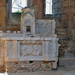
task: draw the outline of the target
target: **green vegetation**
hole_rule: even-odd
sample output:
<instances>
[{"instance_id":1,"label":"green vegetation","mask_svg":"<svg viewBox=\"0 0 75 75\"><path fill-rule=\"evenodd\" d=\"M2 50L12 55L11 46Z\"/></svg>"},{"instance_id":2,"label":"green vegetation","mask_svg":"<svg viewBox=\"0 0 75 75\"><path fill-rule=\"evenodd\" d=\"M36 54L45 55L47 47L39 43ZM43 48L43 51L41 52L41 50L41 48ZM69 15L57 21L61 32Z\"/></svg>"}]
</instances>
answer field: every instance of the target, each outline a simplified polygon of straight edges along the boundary
<instances>
[{"instance_id":1,"label":"green vegetation","mask_svg":"<svg viewBox=\"0 0 75 75\"><path fill-rule=\"evenodd\" d=\"M14 13L22 13L22 10L19 10Z\"/></svg>"}]
</instances>

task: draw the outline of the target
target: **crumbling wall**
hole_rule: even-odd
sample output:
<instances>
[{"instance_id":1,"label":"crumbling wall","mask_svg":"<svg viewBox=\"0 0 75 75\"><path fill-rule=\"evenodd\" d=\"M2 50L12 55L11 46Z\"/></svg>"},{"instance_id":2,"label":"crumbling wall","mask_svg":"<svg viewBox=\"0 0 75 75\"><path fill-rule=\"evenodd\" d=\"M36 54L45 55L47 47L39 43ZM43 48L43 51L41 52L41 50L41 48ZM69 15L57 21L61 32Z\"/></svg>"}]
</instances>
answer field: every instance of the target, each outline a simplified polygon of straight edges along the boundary
<instances>
[{"instance_id":1,"label":"crumbling wall","mask_svg":"<svg viewBox=\"0 0 75 75\"><path fill-rule=\"evenodd\" d=\"M75 0L52 0L53 4L53 14L59 22L62 27L62 30L63 28L66 34L66 37L64 39L63 38L61 42L63 41L66 43L62 44L66 46L63 47L63 45L61 49L60 47L60 53L59 53L61 57L65 57L70 58L68 57L74 58L75 54Z\"/></svg>"}]
</instances>

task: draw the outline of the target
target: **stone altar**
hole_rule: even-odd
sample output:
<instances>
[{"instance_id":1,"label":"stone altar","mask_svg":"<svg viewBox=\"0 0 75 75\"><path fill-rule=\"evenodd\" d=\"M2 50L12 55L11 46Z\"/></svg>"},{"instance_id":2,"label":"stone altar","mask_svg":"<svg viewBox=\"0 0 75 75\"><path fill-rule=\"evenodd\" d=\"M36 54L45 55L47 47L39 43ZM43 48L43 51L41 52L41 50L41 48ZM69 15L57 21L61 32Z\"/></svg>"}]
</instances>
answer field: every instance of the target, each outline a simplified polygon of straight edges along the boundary
<instances>
[{"instance_id":1,"label":"stone altar","mask_svg":"<svg viewBox=\"0 0 75 75\"><path fill-rule=\"evenodd\" d=\"M15 30L12 34L8 29L7 33L5 33L2 31L0 31L0 45L2 48L0 51L1 57L0 55L0 60L4 60L2 61L5 62L5 68L8 69L8 72L29 72L42 71L46 71L51 69L55 69L57 68L58 54L58 49L59 47L57 35L55 33L55 20L47 20L43 19L42 21L42 19L36 20L34 14L34 9L30 8L26 8L22 9L23 13L22 11L21 18L21 31L16 32ZM2 63L1 61L0 65ZM3 57L4 59L1 58Z\"/></svg>"}]
</instances>

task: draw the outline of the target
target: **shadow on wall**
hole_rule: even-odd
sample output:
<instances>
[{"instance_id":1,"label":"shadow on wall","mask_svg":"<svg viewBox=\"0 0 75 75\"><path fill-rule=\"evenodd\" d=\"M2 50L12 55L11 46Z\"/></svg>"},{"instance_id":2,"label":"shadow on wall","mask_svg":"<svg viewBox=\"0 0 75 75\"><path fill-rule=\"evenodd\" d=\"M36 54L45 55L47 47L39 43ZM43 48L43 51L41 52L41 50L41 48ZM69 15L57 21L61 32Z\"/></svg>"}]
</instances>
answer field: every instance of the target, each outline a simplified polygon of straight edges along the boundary
<instances>
[{"instance_id":1,"label":"shadow on wall","mask_svg":"<svg viewBox=\"0 0 75 75\"><path fill-rule=\"evenodd\" d=\"M12 13L12 15L9 21L9 24L20 24L21 20L21 13Z\"/></svg>"}]
</instances>

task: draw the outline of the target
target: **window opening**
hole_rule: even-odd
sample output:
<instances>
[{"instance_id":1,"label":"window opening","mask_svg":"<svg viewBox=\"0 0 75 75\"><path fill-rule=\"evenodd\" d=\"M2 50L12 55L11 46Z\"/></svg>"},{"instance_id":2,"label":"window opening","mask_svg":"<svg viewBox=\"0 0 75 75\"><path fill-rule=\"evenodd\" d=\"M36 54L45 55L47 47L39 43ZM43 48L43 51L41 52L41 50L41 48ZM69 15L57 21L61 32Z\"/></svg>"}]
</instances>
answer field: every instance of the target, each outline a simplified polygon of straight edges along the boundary
<instances>
[{"instance_id":1,"label":"window opening","mask_svg":"<svg viewBox=\"0 0 75 75\"><path fill-rule=\"evenodd\" d=\"M45 15L53 14L52 13L52 0L45 0Z\"/></svg>"},{"instance_id":2,"label":"window opening","mask_svg":"<svg viewBox=\"0 0 75 75\"><path fill-rule=\"evenodd\" d=\"M17 13L15 12L21 13L23 11L21 9L25 7L27 7L27 0L12 0L12 13Z\"/></svg>"},{"instance_id":3,"label":"window opening","mask_svg":"<svg viewBox=\"0 0 75 75\"><path fill-rule=\"evenodd\" d=\"M27 26L26 31L27 32L31 32L31 26Z\"/></svg>"}]
</instances>

